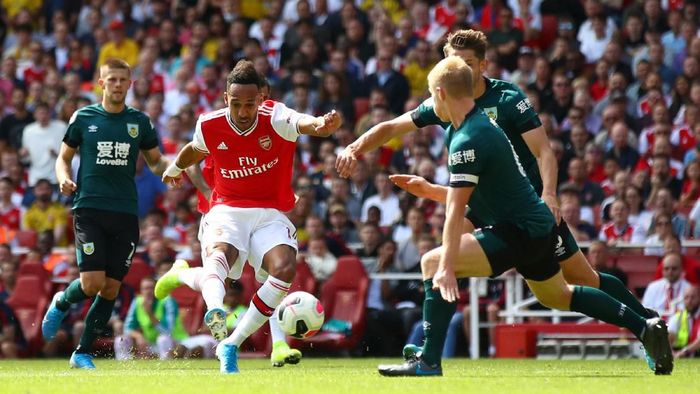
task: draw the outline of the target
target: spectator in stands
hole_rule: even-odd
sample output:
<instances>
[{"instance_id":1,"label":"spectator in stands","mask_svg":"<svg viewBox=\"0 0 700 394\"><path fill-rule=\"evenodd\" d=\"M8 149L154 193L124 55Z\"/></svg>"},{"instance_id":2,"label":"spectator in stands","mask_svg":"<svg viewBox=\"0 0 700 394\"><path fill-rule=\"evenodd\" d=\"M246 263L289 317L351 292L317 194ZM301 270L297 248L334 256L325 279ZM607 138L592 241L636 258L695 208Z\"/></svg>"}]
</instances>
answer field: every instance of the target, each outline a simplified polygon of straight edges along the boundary
<instances>
[{"instance_id":1,"label":"spectator in stands","mask_svg":"<svg viewBox=\"0 0 700 394\"><path fill-rule=\"evenodd\" d=\"M575 240L579 242L584 241L589 241L595 238L595 229L591 224L581 221L580 215L581 211L577 200L573 199L561 204L560 208L562 219L565 221Z\"/></svg>"},{"instance_id":2,"label":"spectator in stands","mask_svg":"<svg viewBox=\"0 0 700 394\"><path fill-rule=\"evenodd\" d=\"M0 180L0 226L3 232L3 236L0 239L0 243L10 243L14 238L15 232L19 230L21 221L20 218L20 206L14 201L14 182L8 177L2 177Z\"/></svg>"},{"instance_id":3,"label":"spectator in stands","mask_svg":"<svg viewBox=\"0 0 700 394\"><path fill-rule=\"evenodd\" d=\"M650 228L653 217L653 213L645 209L645 205L643 201L640 189L634 185L631 184L625 188L624 199L630 208L629 216L628 219L631 224L642 229L646 229Z\"/></svg>"},{"instance_id":4,"label":"spectator in stands","mask_svg":"<svg viewBox=\"0 0 700 394\"><path fill-rule=\"evenodd\" d=\"M617 122L612 126L611 135L612 147L606 151L606 158L611 158L615 159L622 169L628 171L634 167L639 159L639 155L636 150L629 143L629 129L625 123L621 122Z\"/></svg>"},{"instance_id":5,"label":"spectator in stands","mask_svg":"<svg viewBox=\"0 0 700 394\"><path fill-rule=\"evenodd\" d=\"M229 286L226 286L226 294L223 301L227 316L226 323L229 332L232 332L241 317L244 315L248 308L247 304L243 297L243 293L244 289L243 284L239 281L232 281Z\"/></svg>"},{"instance_id":6,"label":"spectator in stands","mask_svg":"<svg viewBox=\"0 0 700 394\"><path fill-rule=\"evenodd\" d=\"M682 255L682 263L684 278L689 282L694 285L700 284L700 280L698 278L698 273L700 273L700 263L685 253L681 245L681 240L677 235L673 234L665 238L663 245L664 254L675 253ZM659 279L663 277L663 265L661 261L658 265L654 278Z\"/></svg>"},{"instance_id":7,"label":"spectator in stands","mask_svg":"<svg viewBox=\"0 0 700 394\"><path fill-rule=\"evenodd\" d=\"M700 330L698 326L700 323L700 288L693 286L685 290L683 297L685 307L681 310L677 311L670 319L668 324L669 340L674 351L674 358L689 357L693 357L700 348L700 341L699 337Z\"/></svg>"},{"instance_id":8,"label":"spectator in stands","mask_svg":"<svg viewBox=\"0 0 700 394\"><path fill-rule=\"evenodd\" d=\"M371 206L375 206L379 208L381 212L380 226L385 227L390 227L400 219L401 213L399 206L399 199L392 189L392 185L386 172L380 172L375 177L375 186L378 193L366 199L363 205L361 219L363 222L367 220L367 212Z\"/></svg>"},{"instance_id":9,"label":"spectator in stands","mask_svg":"<svg viewBox=\"0 0 700 394\"><path fill-rule=\"evenodd\" d=\"M563 189L570 189L575 190L578 192L581 203L584 206L593 207L600 204L604 198L603 192L599 185L589 180L586 171L586 164L582 158L574 157L569 163L568 169L569 181L566 183L560 186L560 191Z\"/></svg>"},{"instance_id":10,"label":"spectator in stands","mask_svg":"<svg viewBox=\"0 0 700 394\"><path fill-rule=\"evenodd\" d=\"M52 197L53 191L52 185L50 181L46 179L39 179L36 183L34 189L35 200L25 214L22 221L22 229L29 230L39 233L49 230L53 232L57 247L67 245L67 223L68 213L65 207L58 202L53 201Z\"/></svg>"},{"instance_id":11,"label":"spectator in stands","mask_svg":"<svg viewBox=\"0 0 700 394\"><path fill-rule=\"evenodd\" d=\"M598 240L594 240L589 246L587 254L587 258L589 262L594 270L614 276L620 280L623 284L627 285L628 279L626 274L618 268L612 265L607 244L605 242Z\"/></svg>"},{"instance_id":12,"label":"spectator in stands","mask_svg":"<svg viewBox=\"0 0 700 394\"><path fill-rule=\"evenodd\" d=\"M419 240L426 230L425 213L421 208L414 206L408 210L406 217L406 223L410 231L405 238L403 235L400 240L396 239L397 233L394 234L394 239L398 244L396 255L396 260L393 267L400 272L406 272L415 267L416 261L420 261L420 254L418 246Z\"/></svg>"},{"instance_id":13,"label":"spectator in stands","mask_svg":"<svg viewBox=\"0 0 700 394\"><path fill-rule=\"evenodd\" d=\"M669 188L660 188L656 193L653 202L654 211L656 215L664 214L670 216L673 233L683 238L687 236L688 230L688 221L686 217L675 209L676 205L676 202Z\"/></svg>"},{"instance_id":14,"label":"spectator in stands","mask_svg":"<svg viewBox=\"0 0 700 394\"><path fill-rule=\"evenodd\" d=\"M345 179L341 178L336 175L332 178L331 182L330 195L327 201L331 202L332 201L341 204L346 210L347 217L352 221L359 221L361 213L362 206L359 200L354 195L350 193L350 183ZM356 237L352 237L355 241L350 241L346 239L347 242L356 242L356 238ZM346 236L351 236L351 234L346 234Z\"/></svg>"},{"instance_id":15,"label":"spectator in stands","mask_svg":"<svg viewBox=\"0 0 700 394\"><path fill-rule=\"evenodd\" d=\"M337 259L328 249L325 238L313 238L308 241L308 245L305 259L316 281L322 283L329 279L335 271L337 266Z\"/></svg>"},{"instance_id":16,"label":"spectator in stands","mask_svg":"<svg viewBox=\"0 0 700 394\"><path fill-rule=\"evenodd\" d=\"M645 241L646 233L644 229L634 226L629 223L629 207L625 201L621 200L616 200L611 207L610 214L611 220L608 224L603 225L597 238L606 242L610 245L620 242L642 243Z\"/></svg>"},{"instance_id":17,"label":"spectator in stands","mask_svg":"<svg viewBox=\"0 0 700 394\"><path fill-rule=\"evenodd\" d=\"M662 260L663 268L663 278L650 282L646 289L641 303L646 307L654 310L663 315L674 314L675 312L684 308L683 301L683 295L688 288L692 286L688 281L683 278L682 261L682 255L673 252L665 255Z\"/></svg>"},{"instance_id":18,"label":"spectator in stands","mask_svg":"<svg viewBox=\"0 0 700 394\"><path fill-rule=\"evenodd\" d=\"M173 298L168 297L163 300L155 299L154 295L155 281L149 277L145 277L140 283L140 295L135 298L131 304L124 325L124 335L115 339L115 359L120 360L131 359L132 346L137 357L147 357L158 356L161 360L184 354L184 348L196 347L187 341L197 337L190 337L183 327L177 303ZM216 343L210 336L208 342L203 348L210 348ZM203 344L197 343L197 347Z\"/></svg>"},{"instance_id":19,"label":"spectator in stands","mask_svg":"<svg viewBox=\"0 0 700 394\"><path fill-rule=\"evenodd\" d=\"M559 124L562 122L567 114L569 109L572 105L573 99L573 94L571 86L571 83L567 77L563 72L557 72L553 77L552 88L553 86L553 101L549 106L544 108L546 112L551 113Z\"/></svg>"},{"instance_id":20,"label":"spectator in stands","mask_svg":"<svg viewBox=\"0 0 700 394\"><path fill-rule=\"evenodd\" d=\"M347 121L353 121L355 117L353 102L349 92L347 82L342 74L330 71L325 73L322 78L321 87L317 104L314 113L323 114L327 113L334 109L341 112L343 119Z\"/></svg>"},{"instance_id":21,"label":"spectator in stands","mask_svg":"<svg viewBox=\"0 0 700 394\"><path fill-rule=\"evenodd\" d=\"M400 73L395 70L392 65L392 55L390 51L384 49L380 49L377 56L377 68L376 72L367 76L366 84L369 90L377 88L381 89L385 92L387 97L392 97L389 103L389 107L393 113L402 113L406 101L409 97L410 91L407 79Z\"/></svg>"},{"instance_id":22,"label":"spectator in stands","mask_svg":"<svg viewBox=\"0 0 700 394\"><path fill-rule=\"evenodd\" d=\"M410 97L423 98L426 94L428 90L427 80L427 76L429 72L435 64L430 45L426 40L418 40L413 48L409 53L408 57L409 61L403 71L403 73L406 77L410 87Z\"/></svg>"},{"instance_id":23,"label":"spectator in stands","mask_svg":"<svg viewBox=\"0 0 700 394\"><path fill-rule=\"evenodd\" d=\"M6 300L11 296L14 289L17 275L16 273L17 267L15 263L11 261L4 260L0 262L0 302L4 302Z\"/></svg>"},{"instance_id":24,"label":"spectator in stands","mask_svg":"<svg viewBox=\"0 0 700 394\"><path fill-rule=\"evenodd\" d=\"M644 255L659 256L664 256L664 251L663 244L667 237L674 234L671 224L671 216L664 213L657 213L650 230L651 234L647 238L645 243L652 246L645 247L644 251Z\"/></svg>"},{"instance_id":25,"label":"spectator in stands","mask_svg":"<svg viewBox=\"0 0 700 394\"><path fill-rule=\"evenodd\" d=\"M689 163L685 170L686 175L683 184L682 191L679 203L682 208L687 209L692 208L700 196L700 161L695 160Z\"/></svg>"},{"instance_id":26,"label":"spectator in stands","mask_svg":"<svg viewBox=\"0 0 700 394\"><path fill-rule=\"evenodd\" d=\"M22 145L22 135L24 128L35 120L32 113L27 109L27 94L23 87L16 86L12 91L11 102L13 113L4 117L0 123L0 148L3 149L10 147L19 150Z\"/></svg>"},{"instance_id":27,"label":"spectator in stands","mask_svg":"<svg viewBox=\"0 0 700 394\"><path fill-rule=\"evenodd\" d=\"M67 125L63 122L59 120L52 120L49 105L44 102L39 102L35 105L34 114L36 122L30 124L25 127L22 136L22 147L19 154L27 159L29 163L28 176L28 185L33 188L39 179L48 179L53 185L57 184L54 166Z\"/></svg>"},{"instance_id":28,"label":"spectator in stands","mask_svg":"<svg viewBox=\"0 0 700 394\"><path fill-rule=\"evenodd\" d=\"M139 155L136 163L135 180L138 192L138 207L139 217L142 218L154 208L156 203L163 195L167 191L167 186L162 183L159 177L154 174L147 166L143 156Z\"/></svg>"},{"instance_id":29,"label":"spectator in stands","mask_svg":"<svg viewBox=\"0 0 700 394\"><path fill-rule=\"evenodd\" d=\"M124 23L120 20L115 19L109 23L108 27L109 31L109 41L103 46L100 49L96 67L100 67L108 58L115 58L125 60L132 68L136 65L138 60L139 46L135 41L126 36Z\"/></svg>"},{"instance_id":30,"label":"spectator in stands","mask_svg":"<svg viewBox=\"0 0 700 394\"><path fill-rule=\"evenodd\" d=\"M8 304L3 301L5 300L0 300L0 358L17 358L20 353L26 349L27 345L19 321Z\"/></svg>"},{"instance_id":31,"label":"spectator in stands","mask_svg":"<svg viewBox=\"0 0 700 394\"><path fill-rule=\"evenodd\" d=\"M309 243L311 239L324 239L327 248L333 256L338 257L352 253L347 247L343 239L341 238L333 237L326 233L326 229L322 219L318 216L314 215L309 215L306 219L304 228L300 229L298 234L299 242L299 250L308 251Z\"/></svg>"},{"instance_id":32,"label":"spectator in stands","mask_svg":"<svg viewBox=\"0 0 700 394\"><path fill-rule=\"evenodd\" d=\"M518 52L523 43L523 31L514 26L514 19L513 10L508 7L500 7L498 10L498 18L497 23L494 29L487 33L489 45L495 49L498 55L497 61L498 65L512 72L516 67Z\"/></svg>"},{"instance_id":33,"label":"spectator in stands","mask_svg":"<svg viewBox=\"0 0 700 394\"><path fill-rule=\"evenodd\" d=\"M356 244L360 242L360 238L353 222L349 219L347 207L341 203L335 203L330 206L328 213L329 228L328 235L333 238L337 238L345 241L348 245L352 244Z\"/></svg>"}]
</instances>

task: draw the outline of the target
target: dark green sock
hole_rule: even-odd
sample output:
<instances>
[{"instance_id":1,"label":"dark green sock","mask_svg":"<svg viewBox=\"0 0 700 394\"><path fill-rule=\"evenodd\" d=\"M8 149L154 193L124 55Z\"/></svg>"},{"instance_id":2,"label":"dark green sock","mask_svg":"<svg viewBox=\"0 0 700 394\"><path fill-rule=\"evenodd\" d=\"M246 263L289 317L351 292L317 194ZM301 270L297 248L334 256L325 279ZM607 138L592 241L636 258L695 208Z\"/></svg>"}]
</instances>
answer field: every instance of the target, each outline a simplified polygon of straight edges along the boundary
<instances>
[{"instance_id":1,"label":"dark green sock","mask_svg":"<svg viewBox=\"0 0 700 394\"><path fill-rule=\"evenodd\" d=\"M115 301L106 299L98 295L95 299L87 314L85 321L85 328L80 339L80 342L76 352L81 353L89 353L92 345L96 337L101 334L111 316Z\"/></svg>"},{"instance_id":2,"label":"dark green sock","mask_svg":"<svg viewBox=\"0 0 700 394\"><path fill-rule=\"evenodd\" d=\"M646 326L646 320L624 304L621 303L601 290L590 287L580 286L574 286L570 308L571 310L608 323L627 328L640 338Z\"/></svg>"},{"instance_id":3,"label":"dark green sock","mask_svg":"<svg viewBox=\"0 0 700 394\"><path fill-rule=\"evenodd\" d=\"M90 298L84 292L81 287L80 279L74 279L64 291L63 297L59 298L56 303L56 307L60 310L66 312L70 307L70 305L81 301Z\"/></svg>"},{"instance_id":4,"label":"dark green sock","mask_svg":"<svg viewBox=\"0 0 700 394\"><path fill-rule=\"evenodd\" d=\"M598 272L600 280L600 285L599 289L624 304L631 309L637 314L645 318L651 318L648 312L637 299L625 286L617 277L604 273Z\"/></svg>"},{"instance_id":5,"label":"dark green sock","mask_svg":"<svg viewBox=\"0 0 700 394\"><path fill-rule=\"evenodd\" d=\"M450 303L444 300L438 291L433 290L433 283L432 279L424 280L425 296L423 310L425 343L424 344L422 354L423 359L427 364L432 365L440 364L441 360L441 356L449 323L456 309L456 303Z\"/></svg>"}]
</instances>

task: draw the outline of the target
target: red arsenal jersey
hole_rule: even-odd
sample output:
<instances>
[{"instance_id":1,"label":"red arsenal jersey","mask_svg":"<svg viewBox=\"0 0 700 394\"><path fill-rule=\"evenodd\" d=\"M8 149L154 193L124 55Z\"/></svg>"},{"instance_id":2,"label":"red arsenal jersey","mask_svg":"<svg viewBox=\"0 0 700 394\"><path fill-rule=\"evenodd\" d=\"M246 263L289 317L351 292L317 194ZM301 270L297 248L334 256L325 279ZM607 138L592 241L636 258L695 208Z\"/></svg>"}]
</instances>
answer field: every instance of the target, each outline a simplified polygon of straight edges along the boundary
<instances>
[{"instance_id":1,"label":"red arsenal jersey","mask_svg":"<svg viewBox=\"0 0 700 394\"><path fill-rule=\"evenodd\" d=\"M299 135L297 127L300 119L306 116L288 108L283 103L267 100L258 109L257 118L248 130L239 130L232 122L228 108L201 115L198 120L193 140L195 149L208 153L213 162L214 172L213 189L211 205L223 204L234 207L251 208L272 208L284 211L291 210L294 204L294 195L291 183L296 140Z\"/></svg>"}]
</instances>

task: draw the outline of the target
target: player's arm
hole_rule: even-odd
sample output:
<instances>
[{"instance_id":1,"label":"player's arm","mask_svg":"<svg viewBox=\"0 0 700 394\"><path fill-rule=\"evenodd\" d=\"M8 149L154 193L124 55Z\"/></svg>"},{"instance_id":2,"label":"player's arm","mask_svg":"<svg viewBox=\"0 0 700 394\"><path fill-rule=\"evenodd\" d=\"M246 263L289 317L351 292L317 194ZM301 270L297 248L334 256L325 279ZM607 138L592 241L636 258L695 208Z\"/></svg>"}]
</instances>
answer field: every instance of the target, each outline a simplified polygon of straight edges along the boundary
<instances>
[{"instance_id":1,"label":"player's arm","mask_svg":"<svg viewBox=\"0 0 700 394\"><path fill-rule=\"evenodd\" d=\"M438 268L434 278L434 284L439 287L443 299L449 302L455 302L459 297L459 292L452 262L456 260L458 256L463 232L464 217L466 206L474 189L473 185L466 187L449 187L447 192L446 213L446 218L443 236L443 252L440 257Z\"/></svg>"},{"instance_id":2,"label":"player's arm","mask_svg":"<svg viewBox=\"0 0 700 394\"><path fill-rule=\"evenodd\" d=\"M355 168L358 156L378 148L393 138L429 125L443 124L433 110L433 105L430 98L422 103L419 107L411 111L405 113L396 118L378 124L372 127L355 141L346 147L337 158L336 163L336 169L340 176L345 178L349 177Z\"/></svg>"},{"instance_id":3,"label":"player's arm","mask_svg":"<svg viewBox=\"0 0 700 394\"><path fill-rule=\"evenodd\" d=\"M321 116L317 117L307 116L303 116L298 120L297 127L300 134L310 135L320 137L327 137L329 136L342 125L342 117L334 109L332 111Z\"/></svg>"},{"instance_id":4,"label":"player's arm","mask_svg":"<svg viewBox=\"0 0 700 394\"><path fill-rule=\"evenodd\" d=\"M178 154L175 160L173 160L163 174L163 183L177 185L181 179L181 173L186 169L193 165L198 163L206 157L208 153L195 147L199 143L195 141L191 141L183 147L181 151Z\"/></svg>"},{"instance_id":5,"label":"player's arm","mask_svg":"<svg viewBox=\"0 0 700 394\"><path fill-rule=\"evenodd\" d=\"M185 171L189 178L192 183L199 192L203 194L206 200L210 200L212 190L210 186L206 182L203 177L200 165L193 165L186 168Z\"/></svg>"},{"instance_id":6,"label":"player's arm","mask_svg":"<svg viewBox=\"0 0 700 394\"><path fill-rule=\"evenodd\" d=\"M65 141L61 145L60 151L55 164L55 169L60 192L67 196L71 195L77 188L76 183L72 180L71 167L72 160L75 154L76 149L70 146Z\"/></svg>"},{"instance_id":7,"label":"player's arm","mask_svg":"<svg viewBox=\"0 0 700 394\"><path fill-rule=\"evenodd\" d=\"M155 174L159 176L163 175L169 164L170 164L168 160L164 158L160 151L159 147L155 147L150 149L142 151L145 160L151 171Z\"/></svg>"},{"instance_id":8,"label":"player's arm","mask_svg":"<svg viewBox=\"0 0 700 394\"><path fill-rule=\"evenodd\" d=\"M542 198L554 215L558 224L560 218L559 208L556 191L558 174L558 167L557 160L550 145L543 125L526 132L522 136L528 147L535 157L536 157L543 184Z\"/></svg>"}]
</instances>

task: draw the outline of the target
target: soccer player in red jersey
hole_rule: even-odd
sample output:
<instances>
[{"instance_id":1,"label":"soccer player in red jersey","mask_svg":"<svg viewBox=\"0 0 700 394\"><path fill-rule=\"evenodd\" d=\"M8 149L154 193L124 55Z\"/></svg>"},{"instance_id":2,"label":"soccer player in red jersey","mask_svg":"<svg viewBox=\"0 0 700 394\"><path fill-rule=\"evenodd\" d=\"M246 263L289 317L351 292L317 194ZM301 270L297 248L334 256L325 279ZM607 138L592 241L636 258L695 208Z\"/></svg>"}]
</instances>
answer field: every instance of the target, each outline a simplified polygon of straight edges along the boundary
<instances>
[{"instance_id":1,"label":"soccer player in red jersey","mask_svg":"<svg viewBox=\"0 0 700 394\"><path fill-rule=\"evenodd\" d=\"M281 103L270 100L263 101L260 89L261 80L250 61L240 61L228 76L224 98L227 107L201 116L197 123L193 140L182 149L163 177L165 184L179 184L182 171L209 156L213 163L214 175L210 209L203 223L202 240L207 249L202 271L197 275L183 268L177 275L177 280L163 281L158 296L165 296L182 283L201 292L208 306L205 322L219 341L226 335L225 316L223 309L224 279L228 276L234 279L239 279L246 259L254 269L258 280L265 278L262 286L254 295L249 308L230 336L222 341L217 348L222 373L238 373L237 350L243 341L267 321L288 291L295 274L297 244L295 227L283 213L294 206L295 198L291 184L296 139L302 134L326 137L339 128L342 122L340 115L334 111L319 117L302 114L288 108Z\"/></svg>"}]
</instances>

